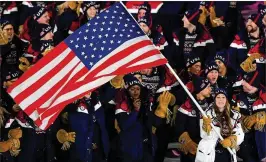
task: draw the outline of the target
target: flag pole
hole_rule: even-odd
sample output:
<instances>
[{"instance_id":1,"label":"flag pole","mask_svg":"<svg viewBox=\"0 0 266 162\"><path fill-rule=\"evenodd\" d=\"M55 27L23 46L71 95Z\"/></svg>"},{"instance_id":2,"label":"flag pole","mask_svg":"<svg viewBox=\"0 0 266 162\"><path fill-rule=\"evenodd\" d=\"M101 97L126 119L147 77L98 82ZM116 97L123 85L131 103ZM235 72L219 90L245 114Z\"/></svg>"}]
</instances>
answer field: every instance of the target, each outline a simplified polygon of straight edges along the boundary
<instances>
[{"instance_id":1,"label":"flag pole","mask_svg":"<svg viewBox=\"0 0 266 162\"><path fill-rule=\"evenodd\" d=\"M206 113L204 112L198 103L192 95L188 90L182 81L178 76L168 62L166 65L175 77L177 80L181 85L186 92L195 104L200 111L204 117L207 117ZM138 23L132 15L133 14L129 13L125 5L120 1L118 2L123 6L133 19L136 23L136 24L140 25ZM222 136L220 134L215 128L214 130L214 126L211 122L211 126L215 132L219 137L222 140L224 140ZM233 155L234 159L234 162L237 162L237 159L236 161L234 154L235 156L235 152L234 152L229 147L227 148L231 155ZM154 44L153 43L154 48L156 48L157 49ZM144 32L141 27L139 28ZM150 40L150 38L146 35L146 38L147 36Z\"/></svg>"},{"instance_id":2,"label":"flag pole","mask_svg":"<svg viewBox=\"0 0 266 162\"><path fill-rule=\"evenodd\" d=\"M184 84L177 74L175 72L171 66L170 66L168 62L166 65L175 77L182 87L186 92L197 107L201 113L204 117L208 117L207 116L204 110L203 110L195 99ZM211 122L211 126L215 132L219 137L222 140L224 140L220 133L215 129L214 130L214 126ZM235 154L229 147L227 148L229 152L233 155L235 155Z\"/></svg>"}]
</instances>

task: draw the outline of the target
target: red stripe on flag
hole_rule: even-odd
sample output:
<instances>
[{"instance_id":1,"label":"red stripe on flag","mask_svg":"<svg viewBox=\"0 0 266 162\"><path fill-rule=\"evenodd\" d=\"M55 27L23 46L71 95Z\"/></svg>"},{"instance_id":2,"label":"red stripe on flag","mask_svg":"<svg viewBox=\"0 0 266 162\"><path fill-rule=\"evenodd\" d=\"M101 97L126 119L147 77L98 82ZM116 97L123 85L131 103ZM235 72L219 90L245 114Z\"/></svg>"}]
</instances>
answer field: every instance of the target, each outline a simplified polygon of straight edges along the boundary
<instances>
[{"instance_id":1,"label":"red stripe on flag","mask_svg":"<svg viewBox=\"0 0 266 162\"><path fill-rule=\"evenodd\" d=\"M87 91L65 101L61 102L58 104L52 107L51 107L45 111L41 114L42 120L45 118L49 117L52 114L59 109L61 109L63 105L63 109L66 105L67 104L68 104L75 101L76 100L83 97L90 92L92 92L100 86L102 85L100 85L94 88L89 91Z\"/></svg>"},{"instance_id":2,"label":"red stripe on flag","mask_svg":"<svg viewBox=\"0 0 266 162\"><path fill-rule=\"evenodd\" d=\"M69 87L73 86L73 84L85 74L89 71L88 70L84 65L84 67L80 69L80 71L75 74L68 82L64 87L66 88ZM48 93L44 95L48 97L44 99L40 98L39 100L43 101L42 100L46 101L50 99L53 95L55 90L53 89L59 89L62 84L64 84L64 83L68 78L66 79L61 81L60 84L55 85L56 87L52 87L54 88L50 90L52 91L46 92ZM39 104L35 103L34 106L39 108L38 111L40 113L44 113L42 112L46 111L46 108L41 108L39 107L46 102L39 102L41 103ZM54 101L58 98L60 94L57 94L57 97L56 97L52 100L50 105L52 105ZM33 112L35 110L29 110L29 114ZM72 74L70 72L67 77L68 77ZM71 71L72 73L77 66ZM39 105L39 106L35 106L35 104ZM33 107L29 108L32 109ZM59 88L56 88L58 87L59 85Z\"/></svg>"},{"instance_id":3,"label":"red stripe on flag","mask_svg":"<svg viewBox=\"0 0 266 162\"><path fill-rule=\"evenodd\" d=\"M42 77L36 82L34 83L29 87L15 97L14 100L18 103L20 103L26 98L36 91L47 82L66 66L76 55L72 52L70 52L67 57L66 57L55 67L49 71Z\"/></svg>"},{"instance_id":4,"label":"red stripe on flag","mask_svg":"<svg viewBox=\"0 0 266 162\"><path fill-rule=\"evenodd\" d=\"M38 119L34 121L37 126L39 127L41 125L42 121L42 119L41 121L39 117Z\"/></svg>"},{"instance_id":5,"label":"red stripe on flag","mask_svg":"<svg viewBox=\"0 0 266 162\"><path fill-rule=\"evenodd\" d=\"M66 75L57 83L52 87L44 94L37 100L30 105L24 110L28 115L32 113L35 109L40 107L41 106L54 95L55 91L56 93L68 79L71 74L74 70L77 65L73 68L73 69L69 71L70 72L66 74L68 75ZM68 85L72 83L68 82L64 87L62 90L66 87L70 86L72 85ZM38 110L43 110L38 112L39 114L46 109L44 108ZM57 98L56 96L54 100Z\"/></svg>"},{"instance_id":6,"label":"red stripe on flag","mask_svg":"<svg viewBox=\"0 0 266 162\"><path fill-rule=\"evenodd\" d=\"M91 90L83 93L75 97L68 100L64 101L59 104L52 107L51 107L41 114L41 118L42 120L48 117L56 111L60 109L61 111L65 106L66 104L71 103L78 99L83 97L90 92L91 92L98 88L99 87L96 87Z\"/></svg>"},{"instance_id":7,"label":"red stripe on flag","mask_svg":"<svg viewBox=\"0 0 266 162\"><path fill-rule=\"evenodd\" d=\"M26 80L31 76L37 72L48 63L57 57L58 55L55 54L59 53L61 54L68 46L63 42L61 42L57 47L52 49L47 55L38 61L38 63L33 66L35 68L31 68L23 75L9 88L8 88L7 92L9 93L18 85L22 83Z\"/></svg>"},{"instance_id":8,"label":"red stripe on flag","mask_svg":"<svg viewBox=\"0 0 266 162\"><path fill-rule=\"evenodd\" d=\"M64 87L65 88L67 88L73 86L74 83L86 73L88 72L88 69L85 67L81 69L78 73L73 76L75 77L72 77ZM58 96L56 97L52 100L50 105L52 105L54 101L58 98L60 93L56 95ZM53 92L55 87L53 87L53 91L51 91L48 95L47 93L48 98L50 95L50 97L54 94ZM39 108L39 112L41 113L46 110L44 109L46 108ZM59 83L58 86L61 86L64 82L62 81L61 85ZM59 89L61 87L57 88ZM71 71L72 72L75 70ZM68 75L69 76L72 74ZM39 107L42 105L38 106ZM62 90L64 90L63 88Z\"/></svg>"}]
</instances>

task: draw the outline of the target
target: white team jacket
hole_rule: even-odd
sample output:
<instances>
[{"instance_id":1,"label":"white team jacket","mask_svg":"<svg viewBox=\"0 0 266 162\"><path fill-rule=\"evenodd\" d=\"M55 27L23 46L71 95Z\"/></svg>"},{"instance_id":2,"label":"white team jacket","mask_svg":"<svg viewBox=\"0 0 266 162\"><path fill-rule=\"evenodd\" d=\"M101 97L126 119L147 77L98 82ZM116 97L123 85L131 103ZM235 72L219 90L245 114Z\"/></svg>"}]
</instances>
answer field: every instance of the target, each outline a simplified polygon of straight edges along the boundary
<instances>
[{"instance_id":1,"label":"white team jacket","mask_svg":"<svg viewBox=\"0 0 266 162\"><path fill-rule=\"evenodd\" d=\"M203 121L203 119L201 119L200 122L200 127L201 137L202 139L198 145L197 151L196 158L195 162L214 162L215 158L215 148L219 139L218 135L217 135L213 129L211 130L210 135L206 135L208 134L202 129ZM243 142L244 138L244 133L242 129L241 125L239 121L241 114L238 112L234 110L231 110L231 111L233 115L231 115L231 122L233 126L233 132L237 137L237 145L239 145ZM217 124L215 111L212 109L212 105L210 105L210 107L206 110L206 114L210 116L212 120L212 124L214 125L217 132L220 132L220 127L216 126ZM236 159L236 156L234 156L234 159Z\"/></svg>"}]
</instances>

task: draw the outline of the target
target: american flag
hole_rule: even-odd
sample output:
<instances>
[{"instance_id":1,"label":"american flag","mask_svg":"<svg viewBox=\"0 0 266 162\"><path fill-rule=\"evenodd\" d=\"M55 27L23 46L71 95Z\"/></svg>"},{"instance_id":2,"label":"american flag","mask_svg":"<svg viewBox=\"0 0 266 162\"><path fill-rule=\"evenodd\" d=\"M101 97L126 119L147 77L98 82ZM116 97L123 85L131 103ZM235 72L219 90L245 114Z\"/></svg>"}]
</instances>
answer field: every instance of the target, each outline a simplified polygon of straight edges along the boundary
<instances>
[{"instance_id":1,"label":"american flag","mask_svg":"<svg viewBox=\"0 0 266 162\"><path fill-rule=\"evenodd\" d=\"M45 130L51 125L66 105L84 96L84 95L109 81L117 75L124 74L143 69L161 65L168 62L164 57L154 46L148 37L145 35L136 22L121 3L117 2L111 7L104 11L84 25L57 46L25 73L8 89L8 93L12 96L14 100L35 123L40 129Z\"/></svg>"}]
</instances>

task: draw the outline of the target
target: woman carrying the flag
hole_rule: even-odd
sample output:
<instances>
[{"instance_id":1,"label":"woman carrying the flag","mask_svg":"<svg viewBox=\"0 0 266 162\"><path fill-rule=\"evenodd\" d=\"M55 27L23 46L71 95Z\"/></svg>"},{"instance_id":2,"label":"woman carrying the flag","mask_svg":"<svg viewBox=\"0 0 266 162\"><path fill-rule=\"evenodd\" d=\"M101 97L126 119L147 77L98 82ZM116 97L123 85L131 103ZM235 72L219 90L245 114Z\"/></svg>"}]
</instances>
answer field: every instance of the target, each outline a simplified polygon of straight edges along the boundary
<instances>
[{"instance_id":1,"label":"woman carrying the flag","mask_svg":"<svg viewBox=\"0 0 266 162\"><path fill-rule=\"evenodd\" d=\"M199 128L201 128L201 135L202 139L198 146L196 158L196 162L231 162L231 155L226 148L228 147L234 149L238 147L242 143L244 139L244 133L242 129L240 121L241 117L240 113L236 111L231 109L227 97L227 92L223 89L217 89L215 93L214 101L206 111L207 116L209 117L203 118L203 125ZM212 123L215 127L215 129L219 130L224 140L218 143L218 137L216 133L210 125Z\"/></svg>"}]
</instances>

